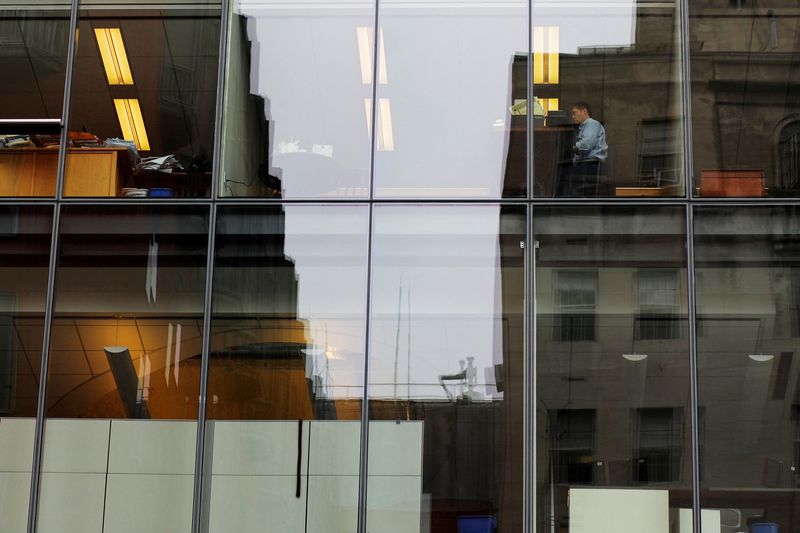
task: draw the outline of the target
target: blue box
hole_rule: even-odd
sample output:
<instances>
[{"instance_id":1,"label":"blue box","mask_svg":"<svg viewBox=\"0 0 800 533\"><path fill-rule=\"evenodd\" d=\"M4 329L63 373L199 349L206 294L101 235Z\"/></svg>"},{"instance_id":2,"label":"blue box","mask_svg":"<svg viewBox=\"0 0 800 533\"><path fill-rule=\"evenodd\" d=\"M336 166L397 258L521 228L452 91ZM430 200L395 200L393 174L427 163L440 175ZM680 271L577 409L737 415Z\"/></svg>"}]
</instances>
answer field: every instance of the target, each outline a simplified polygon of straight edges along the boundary
<instances>
[{"instance_id":1,"label":"blue box","mask_svg":"<svg viewBox=\"0 0 800 533\"><path fill-rule=\"evenodd\" d=\"M458 533L495 533L496 529L496 519L492 516L463 516L458 518Z\"/></svg>"},{"instance_id":2,"label":"blue box","mask_svg":"<svg viewBox=\"0 0 800 533\"><path fill-rule=\"evenodd\" d=\"M750 525L750 533L778 533L778 524L774 523L755 523Z\"/></svg>"}]
</instances>

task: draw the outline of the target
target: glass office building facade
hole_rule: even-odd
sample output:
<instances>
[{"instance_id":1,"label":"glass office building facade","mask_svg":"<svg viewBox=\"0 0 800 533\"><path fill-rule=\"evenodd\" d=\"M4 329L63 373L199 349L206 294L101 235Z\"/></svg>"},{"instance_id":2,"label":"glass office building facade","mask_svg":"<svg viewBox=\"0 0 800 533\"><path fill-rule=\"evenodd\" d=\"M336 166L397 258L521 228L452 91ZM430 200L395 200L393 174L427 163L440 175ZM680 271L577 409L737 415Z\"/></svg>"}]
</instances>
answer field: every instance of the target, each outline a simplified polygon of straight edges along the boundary
<instances>
[{"instance_id":1,"label":"glass office building facade","mask_svg":"<svg viewBox=\"0 0 800 533\"><path fill-rule=\"evenodd\" d=\"M796 0L462 0L317 0L0 0L0 533L209 533L238 532L471 533L786 533L800 530L800 7Z\"/></svg>"}]
</instances>

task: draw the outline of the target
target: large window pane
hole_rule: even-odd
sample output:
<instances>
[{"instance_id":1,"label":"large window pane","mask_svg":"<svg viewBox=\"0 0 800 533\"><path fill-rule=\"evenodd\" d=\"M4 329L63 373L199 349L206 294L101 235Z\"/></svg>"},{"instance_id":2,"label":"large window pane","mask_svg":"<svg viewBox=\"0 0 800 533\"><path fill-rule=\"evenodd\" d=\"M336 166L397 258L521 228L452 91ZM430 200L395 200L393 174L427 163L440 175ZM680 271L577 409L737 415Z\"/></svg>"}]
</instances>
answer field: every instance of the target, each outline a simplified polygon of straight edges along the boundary
<instances>
[{"instance_id":1,"label":"large window pane","mask_svg":"<svg viewBox=\"0 0 800 533\"><path fill-rule=\"evenodd\" d=\"M171 0L160 3L124 3L101 0L83 0L81 4L78 47L72 80L70 140L63 196L98 197L168 197L177 196L202 197L210 194L214 137L220 25L220 0Z\"/></svg>"},{"instance_id":2,"label":"large window pane","mask_svg":"<svg viewBox=\"0 0 800 533\"><path fill-rule=\"evenodd\" d=\"M305 532L354 531L357 523L361 401L363 393L368 226L368 207L361 205L333 206L296 205L292 206L221 208L217 221L211 353L210 358L206 438L210 477L207 532L224 533L231 531Z\"/></svg>"},{"instance_id":3,"label":"large window pane","mask_svg":"<svg viewBox=\"0 0 800 533\"><path fill-rule=\"evenodd\" d=\"M684 210L670 207L605 208L555 207L534 209L536 309L536 357L537 527L538 532L692 532L689 348L687 325L687 287Z\"/></svg>"},{"instance_id":4,"label":"large window pane","mask_svg":"<svg viewBox=\"0 0 800 533\"><path fill-rule=\"evenodd\" d=\"M374 2L365 0L308 4L259 0L235 0L231 17L226 85L224 167L220 195L225 196L250 196L296 198L318 198L367 197L369 193L370 139L366 107L372 94L372 75Z\"/></svg>"},{"instance_id":5,"label":"large window pane","mask_svg":"<svg viewBox=\"0 0 800 533\"><path fill-rule=\"evenodd\" d=\"M208 231L208 207L145 207L127 206L107 207L62 206L60 237L47 390L47 404L38 528L43 533L53 531L103 531L112 532L164 531L189 533L191 525L195 443Z\"/></svg>"},{"instance_id":6,"label":"large window pane","mask_svg":"<svg viewBox=\"0 0 800 533\"><path fill-rule=\"evenodd\" d=\"M534 125L534 197L643 197L680 196L684 194L683 117L681 79L680 2L590 1L559 1L533 0L533 40Z\"/></svg>"},{"instance_id":7,"label":"large window pane","mask_svg":"<svg viewBox=\"0 0 800 533\"><path fill-rule=\"evenodd\" d=\"M367 529L374 532L415 532L494 531L521 531L523 518L522 435L523 390L525 211L522 207L437 205L418 206L378 206L374 208L369 385L369 444Z\"/></svg>"},{"instance_id":8,"label":"large window pane","mask_svg":"<svg viewBox=\"0 0 800 533\"><path fill-rule=\"evenodd\" d=\"M66 66L67 47L69 39L70 2L63 0L27 3L10 0L0 0L0 109L0 120L11 121L0 124L0 196L17 197L54 196ZM48 118L51 122L47 124L40 123Z\"/></svg>"},{"instance_id":9,"label":"large window pane","mask_svg":"<svg viewBox=\"0 0 800 533\"><path fill-rule=\"evenodd\" d=\"M797 206L785 207L697 208L695 220L700 435L702 504L704 514L711 514L724 524L736 524L742 530L756 531L752 523L772 523L774 528L762 531L791 531L795 529L800 512L797 502L800 459L800 406L797 357L800 346L800 212Z\"/></svg>"},{"instance_id":10,"label":"large window pane","mask_svg":"<svg viewBox=\"0 0 800 533\"><path fill-rule=\"evenodd\" d=\"M797 88L800 78L800 15L796 1L762 3L739 0L689 0L694 160L694 194L704 197L800 197L800 101Z\"/></svg>"},{"instance_id":11,"label":"large window pane","mask_svg":"<svg viewBox=\"0 0 800 533\"><path fill-rule=\"evenodd\" d=\"M492 198L525 196L527 171L526 84L528 37L527 32L528 6L526 2L409 2L405 0L382 0L380 7L380 39L376 115L374 192L376 197L415 198L427 197Z\"/></svg>"},{"instance_id":12,"label":"large window pane","mask_svg":"<svg viewBox=\"0 0 800 533\"><path fill-rule=\"evenodd\" d=\"M26 531L34 439L34 433L40 377L42 342L53 207L49 206L33 207L8 207L0 208L0 514L2 518L2 531L10 533L22 533Z\"/></svg>"}]
</instances>

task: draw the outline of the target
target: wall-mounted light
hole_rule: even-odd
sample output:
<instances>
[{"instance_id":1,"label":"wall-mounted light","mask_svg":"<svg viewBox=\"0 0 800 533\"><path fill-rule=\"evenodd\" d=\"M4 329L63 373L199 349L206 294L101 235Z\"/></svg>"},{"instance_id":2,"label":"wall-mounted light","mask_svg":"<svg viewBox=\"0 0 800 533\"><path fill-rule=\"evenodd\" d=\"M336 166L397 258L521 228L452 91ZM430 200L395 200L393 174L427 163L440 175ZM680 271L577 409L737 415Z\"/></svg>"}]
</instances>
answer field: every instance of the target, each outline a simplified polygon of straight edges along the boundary
<instances>
[{"instance_id":1,"label":"wall-mounted light","mask_svg":"<svg viewBox=\"0 0 800 533\"><path fill-rule=\"evenodd\" d=\"M95 34L103 64L105 69L109 85L131 85L134 83L120 28L95 28Z\"/></svg>"},{"instance_id":2,"label":"wall-mounted light","mask_svg":"<svg viewBox=\"0 0 800 533\"><path fill-rule=\"evenodd\" d=\"M123 135L123 138L134 142L138 150L143 151L149 151L150 147L139 102L139 99L114 99L114 103Z\"/></svg>"}]
</instances>

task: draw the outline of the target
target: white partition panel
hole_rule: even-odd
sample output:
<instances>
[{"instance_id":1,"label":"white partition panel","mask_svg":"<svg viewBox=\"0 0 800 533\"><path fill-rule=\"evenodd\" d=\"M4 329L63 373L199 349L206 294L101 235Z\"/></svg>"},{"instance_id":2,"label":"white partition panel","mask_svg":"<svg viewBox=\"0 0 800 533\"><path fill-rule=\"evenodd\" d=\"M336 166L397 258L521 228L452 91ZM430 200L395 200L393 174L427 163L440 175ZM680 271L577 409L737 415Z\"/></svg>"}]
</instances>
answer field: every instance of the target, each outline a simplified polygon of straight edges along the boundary
<instances>
[{"instance_id":1,"label":"white partition panel","mask_svg":"<svg viewBox=\"0 0 800 533\"><path fill-rule=\"evenodd\" d=\"M419 533L421 529L421 498L422 480L421 476L370 476L368 482L368 514L367 519L370 533Z\"/></svg>"},{"instance_id":2,"label":"white partition panel","mask_svg":"<svg viewBox=\"0 0 800 533\"><path fill-rule=\"evenodd\" d=\"M296 488L297 478L293 476L271 475L252 476L244 475L213 475L210 504L209 533L221 533L257 531L261 533L303 532L305 527L306 491L305 477L301 477L301 498L296 498Z\"/></svg>"},{"instance_id":3,"label":"white partition panel","mask_svg":"<svg viewBox=\"0 0 800 533\"><path fill-rule=\"evenodd\" d=\"M194 469L197 425L196 421L113 420L112 424L108 471L112 473L169 474L184 474L193 475Z\"/></svg>"},{"instance_id":4,"label":"white partition panel","mask_svg":"<svg viewBox=\"0 0 800 533\"><path fill-rule=\"evenodd\" d=\"M41 488L38 515L38 531L42 533L102 533L105 484L106 478L105 473L78 473L74 472L64 473L43 472L41 478Z\"/></svg>"},{"instance_id":5,"label":"white partition panel","mask_svg":"<svg viewBox=\"0 0 800 533\"><path fill-rule=\"evenodd\" d=\"M208 423L207 438L213 439L213 475L286 475L291 476L296 473L296 466L299 430L297 421L214 421ZM303 422L302 451L303 457L308 457L308 437L309 433L308 422Z\"/></svg>"},{"instance_id":6,"label":"white partition panel","mask_svg":"<svg viewBox=\"0 0 800 533\"><path fill-rule=\"evenodd\" d=\"M572 488L569 492L569 507L570 533L669 533L669 490L661 490Z\"/></svg>"},{"instance_id":7,"label":"white partition panel","mask_svg":"<svg viewBox=\"0 0 800 533\"><path fill-rule=\"evenodd\" d=\"M104 533L137 533L148 532L191 533L191 525L193 489L193 475L109 474L107 482Z\"/></svg>"},{"instance_id":8,"label":"white partition panel","mask_svg":"<svg viewBox=\"0 0 800 533\"><path fill-rule=\"evenodd\" d=\"M0 533L25 533L27 525L27 516L29 500L35 426L35 418L1 418L0 423Z\"/></svg>"}]
</instances>

